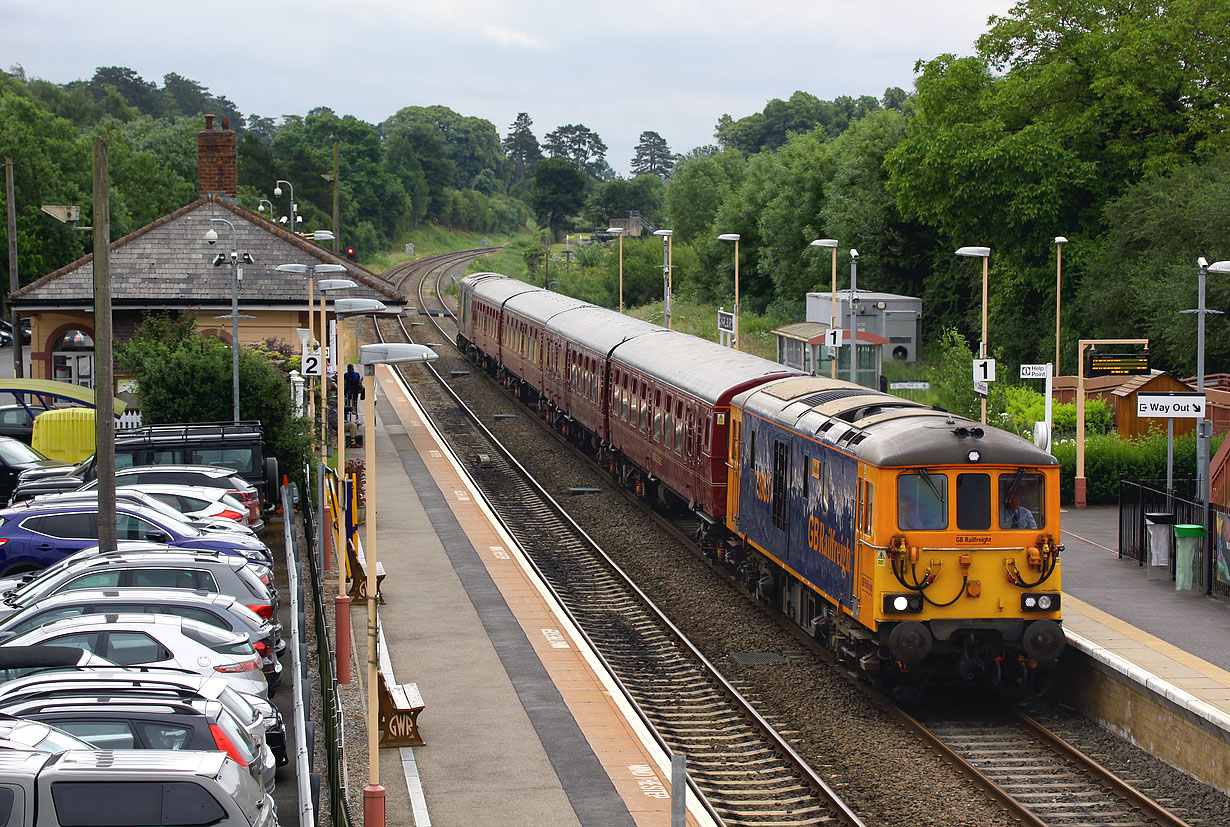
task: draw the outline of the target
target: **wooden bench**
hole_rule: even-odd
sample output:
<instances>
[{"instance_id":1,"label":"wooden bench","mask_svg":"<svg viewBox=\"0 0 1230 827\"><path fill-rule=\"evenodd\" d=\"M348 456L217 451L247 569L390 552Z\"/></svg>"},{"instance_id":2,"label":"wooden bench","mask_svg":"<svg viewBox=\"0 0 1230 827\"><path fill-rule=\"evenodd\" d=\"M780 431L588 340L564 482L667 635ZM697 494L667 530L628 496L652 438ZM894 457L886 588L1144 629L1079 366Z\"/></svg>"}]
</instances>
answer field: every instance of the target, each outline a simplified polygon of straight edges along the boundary
<instances>
[{"instance_id":1,"label":"wooden bench","mask_svg":"<svg viewBox=\"0 0 1230 827\"><path fill-rule=\"evenodd\" d=\"M353 600L365 602L368 598L368 579L366 559L357 541L348 544L347 555L349 562L351 580L348 593ZM382 561L377 561L376 568L377 601L384 604L382 585L386 575Z\"/></svg>"},{"instance_id":2,"label":"wooden bench","mask_svg":"<svg viewBox=\"0 0 1230 827\"><path fill-rule=\"evenodd\" d=\"M426 708L416 683L398 684L394 676L382 629L378 633L379 654L378 659L378 686L380 747L424 746L418 723L418 715Z\"/></svg>"}]
</instances>

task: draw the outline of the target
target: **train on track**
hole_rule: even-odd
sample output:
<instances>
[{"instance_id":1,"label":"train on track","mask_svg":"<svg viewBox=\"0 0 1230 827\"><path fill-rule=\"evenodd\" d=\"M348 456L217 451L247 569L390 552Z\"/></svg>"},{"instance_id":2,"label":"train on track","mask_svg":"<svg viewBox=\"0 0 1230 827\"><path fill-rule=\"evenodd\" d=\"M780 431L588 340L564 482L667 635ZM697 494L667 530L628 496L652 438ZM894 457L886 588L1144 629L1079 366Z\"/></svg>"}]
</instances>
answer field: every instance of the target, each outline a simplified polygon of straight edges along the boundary
<instances>
[{"instance_id":1,"label":"train on track","mask_svg":"<svg viewBox=\"0 0 1230 827\"><path fill-rule=\"evenodd\" d=\"M939 681L987 681L1014 695L1040 691L1065 644L1060 612L1059 467L1054 457L1015 435L856 384L815 376L497 274L480 272L460 281L458 343L464 353L605 466L620 482L655 504L689 510L701 521L696 538L705 554L735 572L751 594L779 609L861 675L904 700L919 697Z\"/></svg>"}]
</instances>

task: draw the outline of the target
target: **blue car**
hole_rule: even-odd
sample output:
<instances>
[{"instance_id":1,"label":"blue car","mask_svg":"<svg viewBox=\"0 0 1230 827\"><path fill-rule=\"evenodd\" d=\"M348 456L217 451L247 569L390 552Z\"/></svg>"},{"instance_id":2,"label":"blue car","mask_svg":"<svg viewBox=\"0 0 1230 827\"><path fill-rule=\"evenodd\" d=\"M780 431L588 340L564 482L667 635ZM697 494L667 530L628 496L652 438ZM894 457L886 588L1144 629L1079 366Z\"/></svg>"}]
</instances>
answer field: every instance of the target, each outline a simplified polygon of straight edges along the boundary
<instances>
[{"instance_id":1,"label":"blue car","mask_svg":"<svg viewBox=\"0 0 1230 827\"><path fill-rule=\"evenodd\" d=\"M98 544L98 506L96 502L48 503L34 502L0 510L0 578L45 568L81 550ZM271 569L272 557L266 545L255 538L232 534L207 533L130 504L119 502L116 508L118 541L139 540L165 544L181 548L213 550L241 557L255 564Z\"/></svg>"}]
</instances>

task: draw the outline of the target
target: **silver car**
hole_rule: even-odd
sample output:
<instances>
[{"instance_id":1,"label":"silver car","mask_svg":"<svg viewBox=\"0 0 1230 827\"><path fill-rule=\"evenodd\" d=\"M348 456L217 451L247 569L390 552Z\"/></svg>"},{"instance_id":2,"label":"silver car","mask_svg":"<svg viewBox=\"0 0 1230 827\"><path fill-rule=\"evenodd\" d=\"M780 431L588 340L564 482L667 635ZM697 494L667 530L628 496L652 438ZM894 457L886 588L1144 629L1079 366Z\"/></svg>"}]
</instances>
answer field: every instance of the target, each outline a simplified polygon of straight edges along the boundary
<instances>
[{"instance_id":1,"label":"silver car","mask_svg":"<svg viewBox=\"0 0 1230 827\"><path fill-rule=\"evenodd\" d=\"M14 645L43 645L77 647L101 655L121 666L154 665L179 668L205 675L220 674L229 679L234 690L268 698L268 689L259 657L245 635L231 633L206 624L169 615L144 614L86 615L57 620L5 641Z\"/></svg>"}]
</instances>

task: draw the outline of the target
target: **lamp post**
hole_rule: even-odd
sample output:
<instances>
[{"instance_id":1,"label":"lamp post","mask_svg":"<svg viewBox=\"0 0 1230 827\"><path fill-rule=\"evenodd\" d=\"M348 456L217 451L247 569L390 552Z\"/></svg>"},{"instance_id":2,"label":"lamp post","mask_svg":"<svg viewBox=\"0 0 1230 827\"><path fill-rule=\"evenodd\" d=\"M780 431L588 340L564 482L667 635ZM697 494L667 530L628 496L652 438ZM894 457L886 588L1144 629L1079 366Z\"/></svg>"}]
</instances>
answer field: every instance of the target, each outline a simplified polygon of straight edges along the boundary
<instances>
[{"instance_id":1,"label":"lamp post","mask_svg":"<svg viewBox=\"0 0 1230 827\"><path fill-rule=\"evenodd\" d=\"M262 213L266 212L266 206L268 206L269 215L271 220L273 220L273 205L268 199L260 199L258 206L258 211Z\"/></svg>"},{"instance_id":2,"label":"lamp post","mask_svg":"<svg viewBox=\"0 0 1230 827\"><path fill-rule=\"evenodd\" d=\"M308 342L307 346L310 352L315 349L315 337L313 329L314 315L314 289L316 273L329 273L346 272L346 268L342 265L330 264L317 264L313 265L295 264L285 264L275 267L278 272L289 272L307 276L308 294ZM315 417L315 385L310 381L311 377L304 376L309 380L309 393L308 414L311 419ZM321 369L322 383L324 375L322 362ZM311 427L315 428L314 421Z\"/></svg>"},{"instance_id":3,"label":"lamp post","mask_svg":"<svg viewBox=\"0 0 1230 827\"><path fill-rule=\"evenodd\" d=\"M734 324L734 345L736 350L741 350L741 345L739 333L739 245L741 235L737 233L725 233L717 236L718 240L734 242L734 250L735 254L734 265L734 314L733 318Z\"/></svg>"},{"instance_id":4,"label":"lamp post","mask_svg":"<svg viewBox=\"0 0 1230 827\"><path fill-rule=\"evenodd\" d=\"M275 184L274 193L275 197L281 197L282 193L281 184L285 184L289 190L290 198L290 229L292 233L296 230L296 213L297 205L294 198L293 186L289 181L278 179ZM272 215L272 204L271 206L271 217Z\"/></svg>"},{"instance_id":5,"label":"lamp post","mask_svg":"<svg viewBox=\"0 0 1230 827\"><path fill-rule=\"evenodd\" d=\"M364 376L365 463L367 506L364 543L367 562L368 631L367 710L369 765L369 784L364 790L364 827L385 827L385 789L379 784L378 705L378 654L377 645L378 631L376 571L377 563L376 527L377 513L375 474L375 444L374 433L375 399L374 376L375 365L434 360L438 356L423 344L366 344L359 349Z\"/></svg>"},{"instance_id":6,"label":"lamp post","mask_svg":"<svg viewBox=\"0 0 1230 827\"><path fill-rule=\"evenodd\" d=\"M232 346L232 380L233 422L238 423L240 419L240 407L239 382L238 289L239 276L237 244L235 227L229 220L220 218L210 218L210 226L205 235L205 239L211 246L217 242L218 235L212 224L225 224L230 228L231 238L231 250L229 258L231 266L232 283L231 296ZM214 260L215 266L220 265L220 255Z\"/></svg>"},{"instance_id":7,"label":"lamp post","mask_svg":"<svg viewBox=\"0 0 1230 827\"><path fill-rule=\"evenodd\" d=\"M673 230L656 230L653 234L663 238L664 246L663 250L664 256L663 272L664 282L664 317L665 325L669 330L671 327L671 295L672 289L671 268L672 244Z\"/></svg>"},{"instance_id":8,"label":"lamp post","mask_svg":"<svg viewBox=\"0 0 1230 827\"><path fill-rule=\"evenodd\" d=\"M850 267L849 329L850 345L850 382L857 385L857 333L856 310L857 298L856 294L857 288L857 265L859 258L859 253L854 247L849 250L851 262Z\"/></svg>"},{"instance_id":9,"label":"lamp post","mask_svg":"<svg viewBox=\"0 0 1230 827\"><path fill-rule=\"evenodd\" d=\"M1057 249L1056 307L1056 340L1055 351L1054 372L1058 374L1060 367L1061 295L1061 279L1062 245L1068 242L1067 237L1057 236L1053 239Z\"/></svg>"},{"instance_id":10,"label":"lamp post","mask_svg":"<svg viewBox=\"0 0 1230 827\"><path fill-rule=\"evenodd\" d=\"M327 380L328 376L327 368L330 363L329 352L329 340L327 324L327 312L325 296L327 292L351 288L358 285L350 279L341 279L322 279L317 286L321 294L320 311L320 328L323 345L321 363L321 402L322 411L321 434L322 456L327 448ZM339 422L342 415L342 397L339 393L337 400Z\"/></svg>"},{"instance_id":11,"label":"lamp post","mask_svg":"<svg viewBox=\"0 0 1230 827\"><path fill-rule=\"evenodd\" d=\"M982 293L982 334L979 352L982 359L987 358L988 348L988 297L989 263L990 248L981 246L962 247L955 251L957 256L974 257L979 257L983 259ZM983 396L981 400L981 422L986 425L987 419L987 397Z\"/></svg>"},{"instance_id":12,"label":"lamp post","mask_svg":"<svg viewBox=\"0 0 1230 827\"><path fill-rule=\"evenodd\" d=\"M1208 310L1205 302L1207 274L1225 275L1230 274L1230 260L1218 261L1209 265L1204 257L1197 259L1198 267L1198 307L1193 311L1181 311L1187 313L1196 312L1198 320L1197 341L1197 392L1203 396L1205 389L1205 316L1211 313L1220 314L1222 311ZM1212 421L1201 417L1197 422L1197 479L1198 495L1202 502L1206 518L1203 524L1207 523L1207 509L1210 497L1209 451L1212 428Z\"/></svg>"},{"instance_id":13,"label":"lamp post","mask_svg":"<svg viewBox=\"0 0 1230 827\"><path fill-rule=\"evenodd\" d=\"M832 249L831 313L831 328L836 328L836 288L837 260L836 251L838 244L838 239L815 239L810 243L810 247L828 248ZM831 364L831 378L837 378L837 360L835 354Z\"/></svg>"},{"instance_id":14,"label":"lamp post","mask_svg":"<svg viewBox=\"0 0 1230 827\"><path fill-rule=\"evenodd\" d=\"M339 683L349 684L351 655L350 645L351 637L350 598L346 591L346 556L348 544L346 522L339 516L339 532L336 547L338 551L338 589L335 602L336 642L336 672ZM378 300L362 298L346 298L335 301L335 314L340 325L345 318L386 312L386 306ZM337 427L337 468L339 477L343 482L341 493L344 497L346 493L345 482L347 478L346 470L343 389L343 377L341 371L336 370L336 391L339 407ZM339 328L339 367L342 360ZM347 513L344 507L341 514Z\"/></svg>"},{"instance_id":15,"label":"lamp post","mask_svg":"<svg viewBox=\"0 0 1230 827\"><path fill-rule=\"evenodd\" d=\"M610 227L606 232L618 235L618 249L619 271L618 284L619 306L619 312L623 314L623 265L622 242L623 236L625 232L625 228L619 227Z\"/></svg>"}]
</instances>

